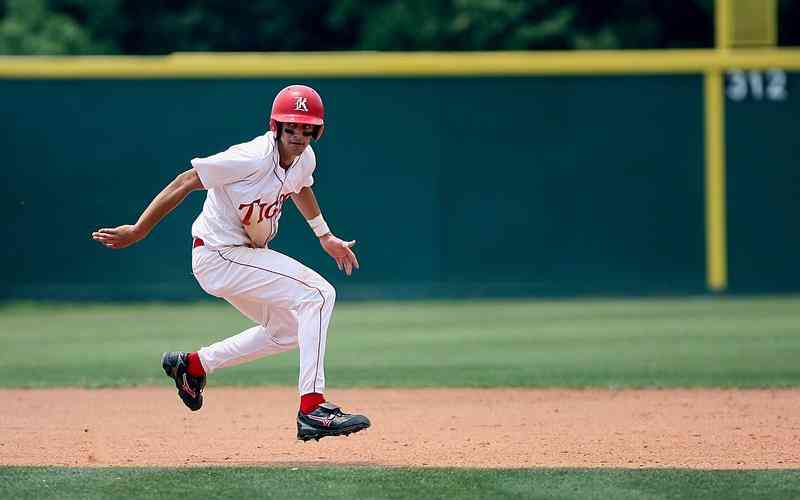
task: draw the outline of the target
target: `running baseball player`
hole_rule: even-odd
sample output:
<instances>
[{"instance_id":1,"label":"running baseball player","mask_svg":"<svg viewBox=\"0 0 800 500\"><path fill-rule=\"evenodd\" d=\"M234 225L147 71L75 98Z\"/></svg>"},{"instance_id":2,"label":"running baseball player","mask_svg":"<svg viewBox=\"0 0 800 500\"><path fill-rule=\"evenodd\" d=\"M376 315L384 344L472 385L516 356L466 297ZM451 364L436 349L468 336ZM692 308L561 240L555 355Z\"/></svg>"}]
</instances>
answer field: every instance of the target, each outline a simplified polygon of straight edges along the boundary
<instances>
[{"instance_id":1,"label":"running baseball player","mask_svg":"<svg viewBox=\"0 0 800 500\"><path fill-rule=\"evenodd\" d=\"M191 192L205 188L207 194L202 212L192 225L192 270L199 284L207 293L226 300L257 325L238 334L192 352L167 352L162 355L162 366L167 376L174 379L180 398L193 411L201 409L206 377L218 369L243 363L299 347L300 363L299 383L300 405L297 417L298 439L305 441L357 432L370 426L367 416L343 413L340 407L325 400L324 358L327 332L335 301L334 287L317 273L294 259L268 248L269 242L276 236L284 202L290 197L307 221L323 248L348 276L360 266L352 248L356 241L344 241L332 233L323 217L312 188L316 159L309 142L321 139L324 131L324 106L315 89L301 85L292 85L281 90L274 99L267 133L212 156L192 159L192 168L180 174L155 197L134 225L99 229L91 234L94 239L108 248L121 249L140 241Z\"/></svg>"}]
</instances>

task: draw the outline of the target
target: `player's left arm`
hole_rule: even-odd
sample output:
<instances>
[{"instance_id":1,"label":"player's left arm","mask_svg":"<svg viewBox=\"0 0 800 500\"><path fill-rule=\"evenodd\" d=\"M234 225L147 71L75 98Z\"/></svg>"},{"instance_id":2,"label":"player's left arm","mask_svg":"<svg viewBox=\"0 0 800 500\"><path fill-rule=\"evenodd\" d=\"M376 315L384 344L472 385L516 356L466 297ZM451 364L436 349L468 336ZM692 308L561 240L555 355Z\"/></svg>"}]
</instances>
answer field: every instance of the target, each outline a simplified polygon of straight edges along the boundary
<instances>
[{"instance_id":1,"label":"player's left arm","mask_svg":"<svg viewBox=\"0 0 800 500\"><path fill-rule=\"evenodd\" d=\"M338 267L349 276L353 269L358 269L360 265L352 248L357 241L344 241L337 237L330 231L321 214L321 210L311 187L306 185L297 193L292 193L292 200L312 228L319 239L321 246L336 262Z\"/></svg>"}]
</instances>

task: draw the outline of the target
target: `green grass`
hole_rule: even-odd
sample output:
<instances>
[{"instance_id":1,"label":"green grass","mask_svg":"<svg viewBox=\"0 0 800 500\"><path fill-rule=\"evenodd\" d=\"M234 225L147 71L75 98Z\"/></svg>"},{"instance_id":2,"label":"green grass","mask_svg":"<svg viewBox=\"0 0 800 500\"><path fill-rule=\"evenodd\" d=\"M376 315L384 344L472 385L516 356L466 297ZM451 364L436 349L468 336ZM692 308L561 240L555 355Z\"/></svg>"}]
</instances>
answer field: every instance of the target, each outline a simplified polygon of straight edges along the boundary
<instances>
[{"instance_id":1,"label":"green grass","mask_svg":"<svg viewBox=\"0 0 800 500\"><path fill-rule=\"evenodd\" d=\"M345 303L338 305L329 336L326 370L331 388L361 386L589 386L612 387L673 386L800 386L800 297L766 298L702 298L639 300L492 301L413 303ZM162 350L191 350L236 333L252 324L224 302L195 304L77 305L10 304L0 307L0 387L143 385L166 383L158 363ZM297 378L297 352L293 352L216 372L212 384L269 385L294 386Z\"/></svg>"},{"instance_id":2,"label":"green grass","mask_svg":"<svg viewBox=\"0 0 800 500\"><path fill-rule=\"evenodd\" d=\"M3 498L26 499L53 498L66 499L200 498L207 499L227 498L326 499L452 499L528 498L535 499L676 499L680 498L725 499L795 499L800 497L800 471L735 471L552 469L516 470L348 468L217 468L159 469L123 468L111 469L21 468L0 468L0 494Z\"/></svg>"},{"instance_id":3,"label":"green grass","mask_svg":"<svg viewBox=\"0 0 800 500\"><path fill-rule=\"evenodd\" d=\"M655 300L575 301L506 301L410 303L351 303L338 305L329 339L327 369L330 386L795 386L800 385L800 297L751 299L707 298ZM800 471L732 471L565 469L498 470L456 469L401 469L374 467L319 468L300 465L274 468L87 468L0 467L0 498L207 498L324 498L328 500L382 498L524 498L669 499L678 498L765 499L800 498ZM162 350L195 348L249 327L250 323L226 304L205 303L190 305L52 305L18 304L0 306L0 387L109 386L165 383L158 361ZM296 384L297 354L290 353L218 372L213 384Z\"/></svg>"}]
</instances>

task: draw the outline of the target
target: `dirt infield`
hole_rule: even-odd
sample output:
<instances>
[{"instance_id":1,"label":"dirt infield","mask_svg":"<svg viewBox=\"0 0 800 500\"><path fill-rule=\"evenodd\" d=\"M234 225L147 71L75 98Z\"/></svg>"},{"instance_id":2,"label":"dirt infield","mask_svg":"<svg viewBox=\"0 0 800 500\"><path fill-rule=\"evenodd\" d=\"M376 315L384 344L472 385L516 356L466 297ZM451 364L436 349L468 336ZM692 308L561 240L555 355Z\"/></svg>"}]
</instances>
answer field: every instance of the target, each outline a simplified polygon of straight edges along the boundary
<instances>
[{"instance_id":1,"label":"dirt infield","mask_svg":"<svg viewBox=\"0 0 800 500\"><path fill-rule=\"evenodd\" d=\"M0 465L135 466L330 464L405 466L501 467L671 467L729 469L746 468L800 468L800 390L541 390L497 389L331 390L329 398L370 415L374 427L356 435L303 443L295 440L296 393L290 389L260 388L209 388L204 409L192 414L178 401L174 391L162 388L109 389L0 390Z\"/></svg>"}]
</instances>

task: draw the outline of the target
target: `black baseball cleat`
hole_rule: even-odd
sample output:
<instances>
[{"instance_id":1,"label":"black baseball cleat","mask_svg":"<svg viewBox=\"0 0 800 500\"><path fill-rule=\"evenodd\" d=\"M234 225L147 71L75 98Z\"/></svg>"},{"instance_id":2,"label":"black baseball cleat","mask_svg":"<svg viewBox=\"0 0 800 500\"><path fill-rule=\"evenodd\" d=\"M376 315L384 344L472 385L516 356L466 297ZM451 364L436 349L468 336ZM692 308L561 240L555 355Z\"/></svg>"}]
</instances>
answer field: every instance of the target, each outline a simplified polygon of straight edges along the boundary
<instances>
[{"instance_id":1,"label":"black baseball cleat","mask_svg":"<svg viewBox=\"0 0 800 500\"><path fill-rule=\"evenodd\" d=\"M197 411L202 407L203 401L203 397L202 392L206 384L206 376L197 377L190 375L187 371L188 363L187 358L187 354L183 352L167 352L162 355L162 366L167 376L173 379L178 390L178 394L185 405L193 411Z\"/></svg>"},{"instance_id":2,"label":"black baseball cleat","mask_svg":"<svg viewBox=\"0 0 800 500\"><path fill-rule=\"evenodd\" d=\"M321 437L331 436L348 435L370 427L370 422L367 416L343 413L340 407L330 402L321 403L313 412L305 414L299 411L297 416L298 440L307 441L314 439L318 441Z\"/></svg>"}]
</instances>

